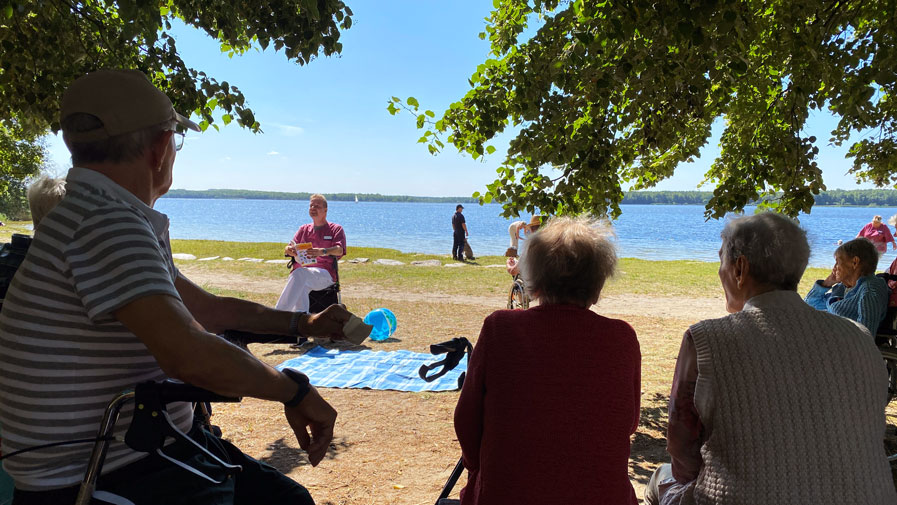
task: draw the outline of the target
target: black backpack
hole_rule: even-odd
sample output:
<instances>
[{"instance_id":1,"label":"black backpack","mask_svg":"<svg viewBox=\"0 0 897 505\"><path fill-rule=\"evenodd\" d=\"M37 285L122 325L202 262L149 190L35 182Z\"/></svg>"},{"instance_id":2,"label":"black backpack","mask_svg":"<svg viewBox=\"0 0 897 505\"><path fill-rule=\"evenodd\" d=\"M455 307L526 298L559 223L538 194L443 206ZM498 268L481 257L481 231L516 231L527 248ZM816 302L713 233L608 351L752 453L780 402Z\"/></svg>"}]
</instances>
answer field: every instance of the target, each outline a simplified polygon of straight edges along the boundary
<instances>
[{"instance_id":1,"label":"black backpack","mask_svg":"<svg viewBox=\"0 0 897 505\"><path fill-rule=\"evenodd\" d=\"M2 307L2 303L15 273L23 261L30 245L32 241L32 237L28 235L18 234L13 234L10 243L6 243L0 246L0 307Z\"/></svg>"}]
</instances>

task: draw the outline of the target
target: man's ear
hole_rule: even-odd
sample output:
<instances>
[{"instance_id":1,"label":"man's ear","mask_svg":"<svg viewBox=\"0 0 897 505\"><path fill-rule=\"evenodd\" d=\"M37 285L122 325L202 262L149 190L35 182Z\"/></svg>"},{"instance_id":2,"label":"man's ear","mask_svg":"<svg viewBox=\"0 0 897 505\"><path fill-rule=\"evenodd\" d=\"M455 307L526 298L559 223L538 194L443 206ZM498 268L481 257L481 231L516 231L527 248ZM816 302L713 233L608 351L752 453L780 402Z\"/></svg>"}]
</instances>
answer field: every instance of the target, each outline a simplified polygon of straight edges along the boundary
<instances>
[{"instance_id":1,"label":"man's ear","mask_svg":"<svg viewBox=\"0 0 897 505\"><path fill-rule=\"evenodd\" d=\"M742 285L743 281L748 274L750 269L750 265L747 259L743 254L735 260L734 265L734 271L735 279L739 287Z\"/></svg>"},{"instance_id":2,"label":"man's ear","mask_svg":"<svg viewBox=\"0 0 897 505\"><path fill-rule=\"evenodd\" d=\"M168 149L172 149L173 148L171 140L173 133L172 131L164 131L159 133L149 146L148 153L150 165L154 171L159 171L162 165L162 161L165 157Z\"/></svg>"}]
</instances>

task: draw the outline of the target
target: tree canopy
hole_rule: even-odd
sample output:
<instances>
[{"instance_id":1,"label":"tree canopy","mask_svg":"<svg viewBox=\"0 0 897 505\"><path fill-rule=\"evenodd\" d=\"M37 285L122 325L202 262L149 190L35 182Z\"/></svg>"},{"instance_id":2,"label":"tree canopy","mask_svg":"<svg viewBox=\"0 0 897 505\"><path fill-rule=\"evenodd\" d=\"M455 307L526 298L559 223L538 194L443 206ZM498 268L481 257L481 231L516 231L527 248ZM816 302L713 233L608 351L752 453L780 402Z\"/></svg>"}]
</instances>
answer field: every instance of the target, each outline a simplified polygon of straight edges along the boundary
<instances>
[{"instance_id":1,"label":"tree canopy","mask_svg":"<svg viewBox=\"0 0 897 505\"><path fill-rule=\"evenodd\" d=\"M0 101L4 109L0 122L0 141L7 131L15 132L17 140L28 143L51 130L58 130L58 105L62 94L72 80L90 71L102 68L132 68L141 70L171 98L177 110L198 115L202 129L232 122L256 132L261 129L239 88L225 81L219 81L200 70L194 69L181 59L171 30L174 20L203 31L219 42L221 51L233 57L254 48L282 50L288 59L301 65L308 63L321 54L330 56L341 51L340 32L352 25L352 12L341 0L118 0L0 0ZM3 163L0 174L14 174L15 169ZM0 159L5 160L7 155L1 150ZM1 142L0 150L7 149L7 144Z\"/></svg>"},{"instance_id":2,"label":"tree canopy","mask_svg":"<svg viewBox=\"0 0 897 505\"><path fill-rule=\"evenodd\" d=\"M695 159L710 139L713 121L724 119L719 155L704 177L716 186L706 208L707 217L719 217L757 200L791 216L811 209L815 196L826 188L816 158L820 141L840 145L859 132L849 150L855 179L884 187L897 183L897 0L684 0L680 1L496 0L482 37L491 42L491 54L470 77L471 89L438 117L413 98L389 100L388 109L393 115L404 108L415 115L431 154L440 152L447 143L477 159L496 150L488 143L507 128L516 132L494 180L479 197L481 202L502 201L506 216L538 208L548 212L618 214L624 183L636 190L650 188L672 175L679 163ZM840 120L828 139L817 139L804 131L812 110L830 111Z\"/></svg>"}]
</instances>

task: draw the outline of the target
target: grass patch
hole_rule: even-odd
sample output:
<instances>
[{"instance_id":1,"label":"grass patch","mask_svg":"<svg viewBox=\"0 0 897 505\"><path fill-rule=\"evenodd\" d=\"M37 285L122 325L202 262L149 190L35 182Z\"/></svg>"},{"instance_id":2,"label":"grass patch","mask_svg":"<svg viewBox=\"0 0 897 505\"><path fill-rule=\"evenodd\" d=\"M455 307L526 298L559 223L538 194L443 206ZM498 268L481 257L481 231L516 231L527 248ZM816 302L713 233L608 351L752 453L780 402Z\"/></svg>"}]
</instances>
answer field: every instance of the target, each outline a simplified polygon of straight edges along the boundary
<instances>
[{"instance_id":1,"label":"grass patch","mask_svg":"<svg viewBox=\"0 0 897 505\"><path fill-rule=\"evenodd\" d=\"M501 256L482 256L464 267L456 268L411 266L412 261L437 259L443 265L455 262L447 255L406 253L393 249L349 246L347 259L367 257L371 262L360 264L344 263L340 265L341 280L345 284L371 285L391 289L420 293L426 293L434 290L454 295L487 296L506 293L511 279L503 268L483 268L489 265L503 265L506 259ZM606 288L606 294L632 293L660 296L716 297L722 294L717 273L718 263L694 261L654 261L631 258L621 258L618 268L618 275L609 282ZM200 258L215 256L237 258L251 257L266 260L283 259L283 242L236 242L209 240L172 240L172 250L177 253L188 253ZM230 273L253 278L280 280L287 276L287 269L279 264L243 262L239 261L224 262L216 260L207 262L191 261L177 261L205 271ZM0 228L0 241L8 242L13 233L31 234L30 221L14 221ZM800 284L799 292L805 294L816 280L826 276L830 270L822 268L808 268ZM404 266L375 265L370 263L375 259L389 259L405 262ZM238 290L226 294L233 296L249 295Z\"/></svg>"},{"instance_id":2,"label":"grass patch","mask_svg":"<svg viewBox=\"0 0 897 505\"><path fill-rule=\"evenodd\" d=\"M346 258L368 258L369 262L356 264L345 262L340 265L340 280L345 285L364 285L415 293L438 292L462 296L481 296L504 295L510 285L510 277L503 268L485 268L489 265L504 265L504 256L482 256L462 267L448 268L443 265L455 263L448 255L404 253L394 249L362 247L349 247ZM631 258L621 258L617 274L605 288L607 294L642 294L655 296L717 297L722 295L718 274L718 263L685 260L669 261L656 261ZM174 252L194 254L197 258L216 256L239 258L283 259L282 250L283 244L267 242L259 243L200 240L172 240L172 248ZM226 262L216 260L207 262L191 261L177 261L190 267L212 272L224 272L255 278L282 280L287 274L287 269L279 264L234 261ZM809 268L801 282L799 292L805 294L816 279L823 278L829 273L827 269ZM412 266L411 261L439 259L442 267ZM405 265L396 266L373 264L376 259L401 260Z\"/></svg>"},{"instance_id":3,"label":"grass patch","mask_svg":"<svg viewBox=\"0 0 897 505\"><path fill-rule=\"evenodd\" d=\"M34 234L31 228L31 221L7 221L3 227L0 227L0 242L10 242L12 235L16 233L30 235Z\"/></svg>"}]
</instances>

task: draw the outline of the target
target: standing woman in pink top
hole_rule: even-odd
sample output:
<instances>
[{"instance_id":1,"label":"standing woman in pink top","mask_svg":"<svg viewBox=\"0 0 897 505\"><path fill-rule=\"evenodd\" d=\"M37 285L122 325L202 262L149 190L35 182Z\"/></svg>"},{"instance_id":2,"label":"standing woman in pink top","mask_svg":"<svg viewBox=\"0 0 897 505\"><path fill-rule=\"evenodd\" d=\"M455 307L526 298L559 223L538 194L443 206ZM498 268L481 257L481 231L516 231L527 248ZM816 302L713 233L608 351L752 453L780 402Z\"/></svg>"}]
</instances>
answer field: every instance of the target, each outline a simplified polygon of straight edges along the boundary
<instances>
[{"instance_id":1,"label":"standing woman in pink top","mask_svg":"<svg viewBox=\"0 0 897 505\"><path fill-rule=\"evenodd\" d=\"M872 242L880 256L887 250L887 244L891 242L893 250L897 250L897 244L888 226L882 223L882 216L876 214L872 221L864 226L860 231L856 238L866 238Z\"/></svg>"},{"instance_id":2,"label":"standing woman in pink top","mask_svg":"<svg viewBox=\"0 0 897 505\"><path fill-rule=\"evenodd\" d=\"M634 329L625 321L604 317L589 309L596 303L607 278L611 277L617 261L614 246L607 235L584 219L556 218L531 237L521 264L530 297L539 301L539 306L523 310L499 310L486 318L470 359L467 374L453 419L469 481L461 494L461 505L536 504L593 504L636 505L637 501L629 476L630 437L638 427L640 413L640 348Z\"/></svg>"}]
</instances>

